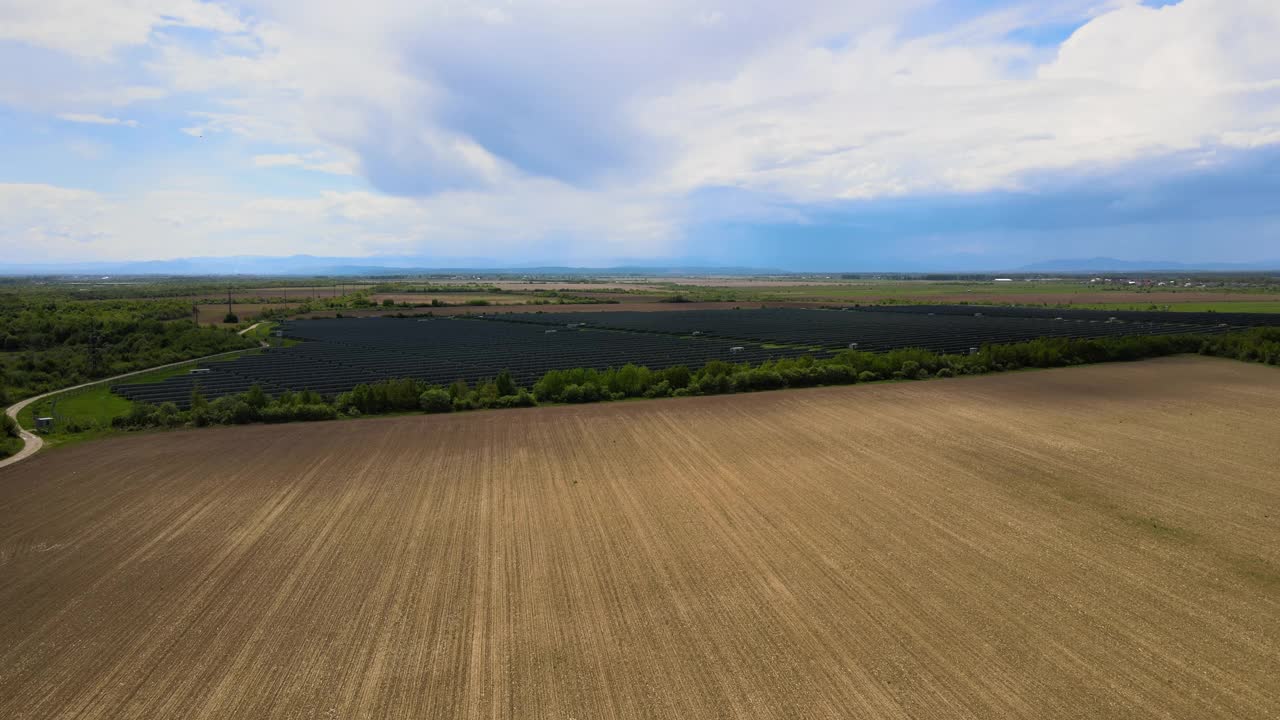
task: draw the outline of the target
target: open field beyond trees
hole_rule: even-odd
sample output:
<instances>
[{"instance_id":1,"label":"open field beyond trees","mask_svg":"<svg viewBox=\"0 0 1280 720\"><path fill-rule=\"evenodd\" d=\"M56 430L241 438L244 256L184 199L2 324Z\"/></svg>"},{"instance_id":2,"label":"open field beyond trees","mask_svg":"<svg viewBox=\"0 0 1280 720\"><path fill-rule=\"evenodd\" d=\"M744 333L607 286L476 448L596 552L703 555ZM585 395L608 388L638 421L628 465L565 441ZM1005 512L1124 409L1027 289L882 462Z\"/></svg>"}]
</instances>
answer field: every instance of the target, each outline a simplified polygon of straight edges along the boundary
<instances>
[{"instance_id":1,"label":"open field beyond trees","mask_svg":"<svg viewBox=\"0 0 1280 720\"><path fill-rule=\"evenodd\" d=\"M10 718L514 717L1263 718L1280 714L1280 444L1280 375L1275 368L1220 359L1177 358L917 383L268 427L227 428L125 437L60 449L0 473L0 715Z\"/></svg>"}]
</instances>

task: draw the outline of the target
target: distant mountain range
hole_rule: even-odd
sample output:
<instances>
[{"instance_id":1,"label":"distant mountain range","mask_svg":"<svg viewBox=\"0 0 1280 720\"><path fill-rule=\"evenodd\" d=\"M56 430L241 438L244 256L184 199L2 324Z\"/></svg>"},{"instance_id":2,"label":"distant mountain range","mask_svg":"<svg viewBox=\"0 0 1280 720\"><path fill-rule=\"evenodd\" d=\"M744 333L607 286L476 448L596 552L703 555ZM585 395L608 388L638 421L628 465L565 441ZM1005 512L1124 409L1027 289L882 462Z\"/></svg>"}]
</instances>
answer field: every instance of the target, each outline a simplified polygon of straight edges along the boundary
<instances>
[{"instance_id":1,"label":"distant mountain range","mask_svg":"<svg viewBox=\"0 0 1280 720\"><path fill-rule=\"evenodd\" d=\"M1166 261L1128 261L1104 257L1096 257L1085 259L1058 259L1031 264L1018 268L1017 272L1103 272L1126 271L1130 272L1147 271L1209 271L1240 272L1268 270L1273 271L1280 270L1280 260L1266 262L1246 263L1185 263Z\"/></svg>"},{"instance_id":2,"label":"distant mountain range","mask_svg":"<svg viewBox=\"0 0 1280 720\"><path fill-rule=\"evenodd\" d=\"M648 260L597 268L533 265L502 265L485 258L453 258L443 267L438 259L405 256L333 257L294 255L281 257L264 256L197 257L149 261L88 262L14 264L0 262L0 275L130 275L191 276L230 275L268 276L361 276L431 274L629 275L646 276L785 274L786 270L718 265L700 258L673 259L669 265L656 265ZM1016 268L998 266L981 270L971 258L963 272L1019 273L1084 273L1216 271L1225 272L1280 271L1280 260L1254 263L1184 263L1168 261L1128 261L1104 257L1084 259L1060 259L1035 263ZM896 273L954 272L960 269L943 263L937 268L924 267L916 261L865 268L849 268L843 272ZM823 274L838 272L828 269Z\"/></svg>"},{"instance_id":3,"label":"distant mountain range","mask_svg":"<svg viewBox=\"0 0 1280 720\"><path fill-rule=\"evenodd\" d=\"M452 259L447 267L427 258L394 256L353 257L325 257L306 255L294 255L282 257L262 256L199 257L149 261L86 262L23 264L0 263L0 275L147 275L170 276L244 275L263 276L367 276L413 274L468 274L497 273L553 275L599 274L668 275L721 273L726 274L756 274L782 271L742 267L724 267L707 264L690 263L675 266L627 265L603 268L590 268L534 265L499 265L482 258Z\"/></svg>"}]
</instances>

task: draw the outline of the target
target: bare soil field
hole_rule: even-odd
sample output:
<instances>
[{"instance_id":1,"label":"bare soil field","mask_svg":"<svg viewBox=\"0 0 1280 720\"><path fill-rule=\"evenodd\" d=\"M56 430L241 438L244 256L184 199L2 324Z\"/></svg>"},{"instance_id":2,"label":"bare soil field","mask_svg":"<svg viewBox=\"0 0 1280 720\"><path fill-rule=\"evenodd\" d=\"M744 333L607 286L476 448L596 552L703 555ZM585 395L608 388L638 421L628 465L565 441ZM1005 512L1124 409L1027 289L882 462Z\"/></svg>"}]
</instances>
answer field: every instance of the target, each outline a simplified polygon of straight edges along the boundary
<instances>
[{"instance_id":1,"label":"bare soil field","mask_svg":"<svg viewBox=\"0 0 1280 720\"><path fill-rule=\"evenodd\" d=\"M383 308L360 310L317 311L293 316L299 318L315 318L334 317L339 313L346 317L369 317L393 315L397 313L430 313L435 316L470 315L491 315L503 313L553 313L667 311L707 310L768 307L773 308L810 308L839 306L843 303L795 302L700 302L682 303L633 302L612 304L570 303L563 304L427 307L409 309L401 308Z\"/></svg>"},{"instance_id":2,"label":"bare soil field","mask_svg":"<svg viewBox=\"0 0 1280 720\"><path fill-rule=\"evenodd\" d=\"M576 282L568 281L532 281L496 279L490 280L470 280L432 279L429 284L433 286L464 285L473 284L488 287L495 287L511 291L562 290L573 293L592 291L630 290L657 290L663 289L653 283L623 279L597 282L591 281Z\"/></svg>"},{"instance_id":3,"label":"bare soil field","mask_svg":"<svg viewBox=\"0 0 1280 720\"><path fill-rule=\"evenodd\" d=\"M1280 711L1280 373L1270 367L1197 357L947 380L685 399L148 434L62 448L0 472L0 718L1270 718Z\"/></svg>"},{"instance_id":4,"label":"bare soil field","mask_svg":"<svg viewBox=\"0 0 1280 720\"><path fill-rule=\"evenodd\" d=\"M434 299L453 304L464 304L473 300L483 300L495 305L504 304L524 304L537 298L531 294L450 293L378 293L370 295L370 300L380 303L388 298L396 303L429 303Z\"/></svg>"},{"instance_id":5,"label":"bare soil field","mask_svg":"<svg viewBox=\"0 0 1280 720\"><path fill-rule=\"evenodd\" d=\"M264 310L275 309L289 309L299 307L296 303L266 304L233 302L232 306L236 314L241 321L255 320ZM222 325L227 311L226 303L219 304L199 305L199 322L203 325Z\"/></svg>"}]
</instances>

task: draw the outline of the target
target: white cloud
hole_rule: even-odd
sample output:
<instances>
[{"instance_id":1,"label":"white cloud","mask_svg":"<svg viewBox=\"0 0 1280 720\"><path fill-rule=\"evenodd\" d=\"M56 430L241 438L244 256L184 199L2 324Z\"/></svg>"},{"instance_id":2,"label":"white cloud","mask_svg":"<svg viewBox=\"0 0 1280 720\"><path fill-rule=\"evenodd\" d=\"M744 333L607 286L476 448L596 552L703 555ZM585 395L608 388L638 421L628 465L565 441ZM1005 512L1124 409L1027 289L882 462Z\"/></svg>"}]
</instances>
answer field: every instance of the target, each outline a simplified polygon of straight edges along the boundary
<instances>
[{"instance_id":1,"label":"white cloud","mask_svg":"<svg viewBox=\"0 0 1280 720\"><path fill-rule=\"evenodd\" d=\"M659 198L605 198L546 181L527 181L504 189L501 193L453 192L422 199L387 196L368 192L325 192L306 198L280 198L189 190L157 190L135 194L118 195L39 184L0 184L0 235L13 250L5 259L15 263L71 260L149 258L236 254L283 255L299 251L299 238L305 238L307 252L319 255L417 254L440 258L487 256L500 261L534 260L537 248L553 248L560 256L588 263L623 257L661 257L672 252L678 234L669 220L671 212Z\"/></svg>"},{"instance_id":2,"label":"white cloud","mask_svg":"<svg viewBox=\"0 0 1280 720\"><path fill-rule=\"evenodd\" d=\"M91 113L59 113L56 117L68 122L87 124L122 126L137 128L139 123L136 120L115 118Z\"/></svg>"},{"instance_id":3,"label":"white cloud","mask_svg":"<svg viewBox=\"0 0 1280 720\"><path fill-rule=\"evenodd\" d=\"M294 167L319 172L340 175L354 175L354 169L349 163L338 161L325 161L323 153L311 153L305 156L297 153L283 153L279 154L265 154L253 156L253 163L256 167L267 168Z\"/></svg>"},{"instance_id":4,"label":"white cloud","mask_svg":"<svg viewBox=\"0 0 1280 720\"><path fill-rule=\"evenodd\" d=\"M725 184L779 193L803 200L1018 188L1027 172L1058 168L1089 167L1228 142L1229 138L1271 138L1280 121L1274 78L1280 77L1280 45L1264 39L1280 37L1280 3L1185 0L1162 10L1130 5L1097 16L1076 32L1048 62L1029 75L1018 69L1033 57L1029 49L996 37L954 46L943 36L902 41L889 32L865 32L837 51L805 44L784 45L753 59L730 79L680 88L647 107L652 128L683 147L682 158L665 176L676 189Z\"/></svg>"},{"instance_id":5,"label":"white cloud","mask_svg":"<svg viewBox=\"0 0 1280 720\"><path fill-rule=\"evenodd\" d=\"M131 102L161 109L225 167L295 168L365 179L372 191L295 200L202 195L172 199L182 222L169 226L157 195L99 196L105 240L87 223L49 220L38 227L80 228L101 252L118 256L133 238L160 238L164 226L190 233L191 254L204 242L301 248L354 236L367 246L440 248L458 241L502 250L565 236L574 252L593 253L586 238L601 238L607 253L637 256L678 236L687 215L683 198L704 188L730 186L763 193L786 204L917 194L1030 188L1034 173L1092 168L1186 150L1259 147L1280 142L1280 6L1268 0L1188 0L1156 10L1129 0L1023 2L925 32L915 23L921 14L946 8L938 1L815 0L785 4L756 0L621 0L609 4L512 0L489 5L438 0L368 0L359 8L308 0L247 0L223 3L194 0L0 0L0 36L63 58L24 78L0 76L0 102L79 122L117 123ZM1008 33L1033 25L1082 23L1059 48L1011 40ZM639 242L634 254L612 243ZM267 207L290 218L276 223Z\"/></svg>"},{"instance_id":6,"label":"white cloud","mask_svg":"<svg viewBox=\"0 0 1280 720\"><path fill-rule=\"evenodd\" d=\"M244 27L234 13L217 3L197 0L130 0L126 2L97 0L7 0L0 8L0 39L12 40L88 58L107 59L120 48L144 44L155 29L165 27L186 27L226 33L239 31Z\"/></svg>"}]
</instances>

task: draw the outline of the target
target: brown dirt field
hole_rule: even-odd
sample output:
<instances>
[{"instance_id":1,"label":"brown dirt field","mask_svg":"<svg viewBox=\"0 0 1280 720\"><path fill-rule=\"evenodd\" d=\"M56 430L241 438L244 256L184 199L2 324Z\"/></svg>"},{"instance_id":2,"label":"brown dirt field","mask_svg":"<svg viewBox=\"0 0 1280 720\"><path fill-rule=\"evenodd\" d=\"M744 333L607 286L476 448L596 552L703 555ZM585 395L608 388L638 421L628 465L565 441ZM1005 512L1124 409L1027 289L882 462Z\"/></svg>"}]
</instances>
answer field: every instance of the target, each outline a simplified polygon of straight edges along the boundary
<instances>
[{"instance_id":1,"label":"brown dirt field","mask_svg":"<svg viewBox=\"0 0 1280 720\"><path fill-rule=\"evenodd\" d=\"M563 290L571 292L604 291L625 289L640 290L655 290L660 288L656 285L640 281L632 281L624 279L608 282L566 282L562 281L528 282L517 280L467 280L435 279L426 284L437 286L476 284L486 287L497 287L505 290L520 291L549 290Z\"/></svg>"},{"instance_id":2,"label":"brown dirt field","mask_svg":"<svg viewBox=\"0 0 1280 720\"><path fill-rule=\"evenodd\" d=\"M471 300L485 300L493 304L523 304L535 298L532 294L527 295L511 294L459 293L379 293L370 295L372 301L380 303L387 298L397 303L405 302L414 303L430 303L433 298L446 302L456 304L464 304Z\"/></svg>"},{"instance_id":3,"label":"brown dirt field","mask_svg":"<svg viewBox=\"0 0 1280 720\"><path fill-rule=\"evenodd\" d=\"M431 313L436 316L469 315L491 315L503 313L531 313L604 312L675 311L730 309L735 307L750 308L766 307L775 308L809 308L837 306L841 303L797 302L724 302L674 303L641 302L641 303L593 304L479 306L428 307L408 309L402 308L384 308L361 310L322 311L297 315L296 318L312 318L335 317L339 311L345 317L368 317L390 315L397 313Z\"/></svg>"},{"instance_id":4,"label":"brown dirt field","mask_svg":"<svg viewBox=\"0 0 1280 720\"><path fill-rule=\"evenodd\" d=\"M241 321L254 320L264 309L281 308L293 308L299 306L295 304L272 304L238 303L233 302L232 307ZM199 305L199 322L203 325L222 325L227 311L227 306L224 302L220 304Z\"/></svg>"},{"instance_id":5,"label":"brown dirt field","mask_svg":"<svg viewBox=\"0 0 1280 720\"><path fill-rule=\"evenodd\" d=\"M1280 371L1234 361L1187 357L952 380L672 400L149 434L61 448L0 473L0 718L1269 718L1280 708Z\"/></svg>"}]
</instances>

